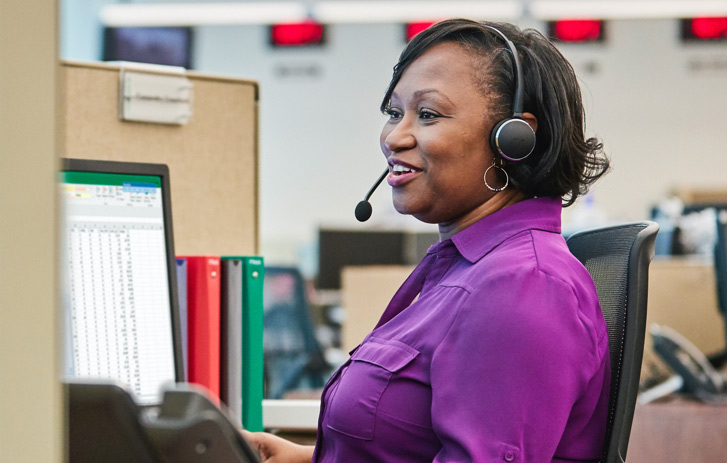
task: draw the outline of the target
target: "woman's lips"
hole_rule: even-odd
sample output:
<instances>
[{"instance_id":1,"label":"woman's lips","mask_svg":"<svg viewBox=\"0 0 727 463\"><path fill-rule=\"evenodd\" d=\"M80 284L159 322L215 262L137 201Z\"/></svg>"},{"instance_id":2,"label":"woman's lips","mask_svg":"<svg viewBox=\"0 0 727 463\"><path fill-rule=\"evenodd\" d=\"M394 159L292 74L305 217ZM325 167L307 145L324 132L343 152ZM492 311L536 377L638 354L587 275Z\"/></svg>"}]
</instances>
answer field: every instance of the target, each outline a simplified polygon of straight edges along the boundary
<instances>
[{"instance_id":1,"label":"woman's lips","mask_svg":"<svg viewBox=\"0 0 727 463\"><path fill-rule=\"evenodd\" d=\"M387 183L393 187L403 185L411 181L419 175L423 171L412 166L402 163L394 163L390 165L390 172L387 178Z\"/></svg>"}]
</instances>

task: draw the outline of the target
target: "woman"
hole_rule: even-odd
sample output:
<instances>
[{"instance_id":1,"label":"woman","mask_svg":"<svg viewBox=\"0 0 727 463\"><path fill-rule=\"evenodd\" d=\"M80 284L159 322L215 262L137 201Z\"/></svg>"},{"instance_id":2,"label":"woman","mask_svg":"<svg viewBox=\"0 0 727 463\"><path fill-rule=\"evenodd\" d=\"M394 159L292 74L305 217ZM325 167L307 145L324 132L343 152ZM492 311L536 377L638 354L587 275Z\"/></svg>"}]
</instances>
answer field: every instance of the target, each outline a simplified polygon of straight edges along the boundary
<instances>
[{"instance_id":1,"label":"woman","mask_svg":"<svg viewBox=\"0 0 727 463\"><path fill-rule=\"evenodd\" d=\"M381 134L381 146L391 170L388 178L396 211L439 226L440 239L393 298L377 326L354 351L324 389L316 448L294 445L267 434L250 435L266 462L505 462L598 461L603 452L610 377L607 332L590 275L569 252L560 233L561 204L569 205L609 168L596 139L584 139L583 111L579 88L572 67L540 33L504 24L490 24L458 19L440 22L415 37L402 54L381 107L389 118ZM499 121L511 119L514 112L521 131L536 133L534 149L527 133L516 140L515 155L507 151L508 142L491 133ZM514 43L523 71L519 74L507 38ZM519 78L524 86L520 98L515 95ZM515 108L523 99L523 114Z\"/></svg>"}]
</instances>

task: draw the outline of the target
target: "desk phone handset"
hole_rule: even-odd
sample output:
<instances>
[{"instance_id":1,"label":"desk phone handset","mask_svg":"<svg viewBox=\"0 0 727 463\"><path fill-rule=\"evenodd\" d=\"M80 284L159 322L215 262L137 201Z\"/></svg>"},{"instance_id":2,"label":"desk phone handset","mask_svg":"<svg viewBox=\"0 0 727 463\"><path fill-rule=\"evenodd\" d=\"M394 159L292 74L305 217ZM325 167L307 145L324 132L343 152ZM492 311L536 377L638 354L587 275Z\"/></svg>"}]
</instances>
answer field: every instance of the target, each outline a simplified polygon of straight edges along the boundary
<instances>
[{"instance_id":1,"label":"desk phone handset","mask_svg":"<svg viewBox=\"0 0 727 463\"><path fill-rule=\"evenodd\" d=\"M681 379L681 391L688 394L692 394L708 402L726 402L727 382L724 376L714 368L705 355L687 339L676 331L666 326L660 326L655 324L650 327L654 350L661 358Z\"/></svg>"},{"instance_id":2,"label":"desk phone handset","mask_svg":"<svg viewBox=\"0 0 727 463\"><path fill-rule=\"evenodd\" d=\"M70 463L126 463L131 461L141 463L256 463L260 461L235 427L218 407L213 404L203 392L186 385L177 385L166 391L161 406L139 407L135 402L132 395L118 385L103 383L66 383L69 405L69 449Z\"/></svg>"}]
</instances>

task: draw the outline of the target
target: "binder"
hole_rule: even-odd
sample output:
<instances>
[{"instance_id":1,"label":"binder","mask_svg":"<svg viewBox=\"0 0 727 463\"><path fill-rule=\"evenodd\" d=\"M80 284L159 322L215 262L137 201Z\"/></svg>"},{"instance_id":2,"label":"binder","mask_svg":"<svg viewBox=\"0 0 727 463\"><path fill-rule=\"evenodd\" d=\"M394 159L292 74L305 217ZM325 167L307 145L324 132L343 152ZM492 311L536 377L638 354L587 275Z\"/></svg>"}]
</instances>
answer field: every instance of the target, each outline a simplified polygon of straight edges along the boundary
<instances>
[{"instance_id":1,"label":"binder","mask_svg":"<svg viewBox=\"0 0 727 463\"><path fill-rule=\"evenodd\" d=\"M188 315L187 272L187 261L183 258L176 258L178 300L181 344L183 364L184 381L188 382L188 323L187 319Z\"/></svg>"},{"instance_id":2,"label":"binder","mask_svg":"<svg viewBox=\"0 0 727 463\"><path fill-rule=\"evenodd\" d=\"M218 399L220 394L220 292L221 288L220 279L220 258L216 256L183 256L187 262L187 273L188 299L187 304L188 318L188 381L207 388L212 396Z\"/></svg>"},{"instance_id":3,"label":"binder","mask_svg":"<svg viewBox=\"0 0 727 463\"><path fill-rule=\"evenodd\" d=\"M258 256L242 256L236 257L230 256L225 259L240 259L243 265L242 286L242 417L243 427L250 431L263 431L262 416L263 384L263 283L265 272L263 258Z\"/></svg>"},{"instance_id":4,"label":"binder","mask_svg":"<svg viewBox=\"0 0 727 463\"><path fill-rule=\"evenodd\" d=\"M237 426L242 426L242 399L243 395L242 386L242 330L243 326L242 317L243 307L242 294L243 263L240 259L230 258L222 258L221 263L221 359L220 373L221 377L220 392L220 398L227 405L230 417Z\"/></svg>"}]
</instances>

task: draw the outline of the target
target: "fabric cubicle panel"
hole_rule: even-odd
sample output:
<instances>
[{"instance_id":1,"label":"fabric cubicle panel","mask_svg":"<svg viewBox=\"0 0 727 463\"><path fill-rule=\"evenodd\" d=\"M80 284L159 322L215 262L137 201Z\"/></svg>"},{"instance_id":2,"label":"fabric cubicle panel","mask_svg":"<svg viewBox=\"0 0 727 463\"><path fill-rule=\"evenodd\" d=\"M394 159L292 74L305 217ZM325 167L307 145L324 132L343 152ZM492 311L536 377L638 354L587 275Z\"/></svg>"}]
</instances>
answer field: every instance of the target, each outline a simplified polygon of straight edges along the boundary
<instances>
[{"instance_id":1,"label":"fabric cubicle panel","mask_svg":"<svg viewBox=\"0 0 727 463\"><path fill-rule=\"evenodd\" d=\"M714 268L710 259L698 256L680 256L678 257L656 257L650 265L647 319L647 333L644 350L644 361L642 365L642 380L652 375L652 367L665 374L670 371L653 351L651 337L648 333L649 326L653 323L673 328L688 339L705 354L712 354L719 351L725 347L724 323L719 312Z\"/></svg>"},{"instance_id":2,"label":"fabric cubicle panel","mask_svg":"<svg viewBox=\"0 0 727 463\"><path fill-rule=\"evenodd\" d=\"M415 266L350 266L343 269L341 277L341 298L346 314L342 327L342 349L348 352L357 346L363 339L376 325L391 299L404 281L413 270Z\"/></svg>"},{"instance_id":3,"label":"fabric cubicle panel","mask_svg":"<svg viewBox=\"0 0 727 463\"><path fill-rule=\"evenodd\" d=\"M258 85L255 81L220 77L191 72L185 74L194 86L193 115L187 124L179 126L121 121L118 117L120 66L115 64L63 62L61 68L64 125L61 157L139 162L165 163L170 169L175 250L178 255L255 255L259 253L258 220ZM156 74L164 72L142 71Z\"/></svg>"}]
</instances>

